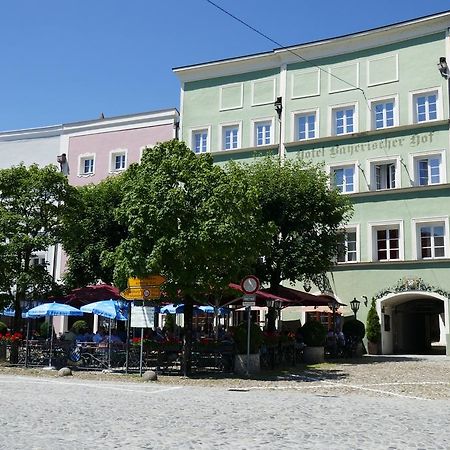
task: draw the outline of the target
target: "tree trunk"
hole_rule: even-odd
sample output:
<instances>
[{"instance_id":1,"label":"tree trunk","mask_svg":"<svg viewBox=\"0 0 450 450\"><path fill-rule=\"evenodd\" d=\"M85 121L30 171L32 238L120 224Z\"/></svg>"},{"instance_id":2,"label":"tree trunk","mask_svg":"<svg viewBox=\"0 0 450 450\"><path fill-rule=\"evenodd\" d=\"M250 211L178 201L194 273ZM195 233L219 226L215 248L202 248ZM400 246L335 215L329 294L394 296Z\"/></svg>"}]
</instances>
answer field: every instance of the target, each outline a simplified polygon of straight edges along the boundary
<instances>
[{"instance_id":1,"label":"tree trunk","mask_svg":"<svg viewBox=\"0 0 450 450\"><path fill-rule=\"evenodd\" d=\"M192 349L192 336L193 314L193 298L189 295L184 296L184 337L183 360L183 374L186 378L191 375L192 363L191 357Z\"/></svg>"}]
</instances>

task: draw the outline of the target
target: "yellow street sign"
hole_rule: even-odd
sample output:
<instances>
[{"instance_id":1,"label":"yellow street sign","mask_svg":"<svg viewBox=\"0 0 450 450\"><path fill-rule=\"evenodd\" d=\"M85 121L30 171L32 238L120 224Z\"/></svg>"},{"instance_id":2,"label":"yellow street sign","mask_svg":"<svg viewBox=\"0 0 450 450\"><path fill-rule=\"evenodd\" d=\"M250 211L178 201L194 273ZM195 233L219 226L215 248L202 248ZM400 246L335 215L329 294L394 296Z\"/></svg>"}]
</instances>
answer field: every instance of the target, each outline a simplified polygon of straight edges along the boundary
<instances>
[{"instance_id":1,"label":"yellow street sign","mask_svg":"<svg viewBox=\"0 0 450 450\"><path fill-rule=\"evenodd\" d=\"M140 278L133 277L128 279L128 286L131 288L136 287L140 287L159 286L165 282L166 280L163 276L159 275L151 275L146 277Z\"/></svg>"},{"instance_id":2,"label":"yellow street sign","mask_svg":"<svg viewBox=\"0 0 450 450\"><path fill-rule=\"evenodd\" d=\"M151 286L143 288L137 287L130 287L121 292L120 295L127 300L139 300L158 299L161 295L159 287L149 287Z\"/></svg>"}]
</instances>

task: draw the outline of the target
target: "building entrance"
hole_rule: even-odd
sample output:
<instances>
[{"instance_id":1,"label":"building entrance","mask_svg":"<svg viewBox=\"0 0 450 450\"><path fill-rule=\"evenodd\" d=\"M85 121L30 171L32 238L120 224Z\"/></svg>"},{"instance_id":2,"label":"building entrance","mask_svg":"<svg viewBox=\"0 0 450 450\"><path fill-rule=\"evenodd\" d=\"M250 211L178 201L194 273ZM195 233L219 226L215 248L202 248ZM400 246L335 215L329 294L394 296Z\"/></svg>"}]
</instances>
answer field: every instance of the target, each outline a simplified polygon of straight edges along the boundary
<instances>
[{"instance_id":1,"label":"building entrance","mask_svg":"<svg viewBox=\"0 0 450 450\"><path fill-rule=\"evenodd\" d=\"M394 344L394 353L401 354L423 354L440 353L445 354L445 348L441 345L440 319L444 313L444 306L443 301L435 299L414 299L398 305L394 308L393 315L393 325L396 329Z\"/></svg>"},{"instance_id":2,"label":"building entrance","mask_svg":"<svg viewBox=\"0 0 450 450\"><path fill-rule=\"evenodd\" d=\"M446 314L444 301L434 296L415 292L417 293L404 293L395 295L381 301L382 348L384 354L446 354L446 336L448 324L446 324Z\"/></svg>"}]
</instances>

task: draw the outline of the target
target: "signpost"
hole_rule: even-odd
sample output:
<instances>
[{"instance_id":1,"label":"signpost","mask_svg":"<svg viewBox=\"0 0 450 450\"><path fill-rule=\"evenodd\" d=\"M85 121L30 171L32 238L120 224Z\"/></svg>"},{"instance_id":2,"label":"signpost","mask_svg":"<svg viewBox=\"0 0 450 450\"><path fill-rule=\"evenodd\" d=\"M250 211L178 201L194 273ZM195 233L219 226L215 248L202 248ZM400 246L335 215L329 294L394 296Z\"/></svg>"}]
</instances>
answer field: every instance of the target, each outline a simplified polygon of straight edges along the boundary
<instances>
[{"instance_id":1,"label":"signpost","mask_svg":"<svg viewBox=\"0 0 450 450\"><path fill-rule=\"evenodd\" d=\"M140 359L139 370L140 376L142 376L143 354L144 328L153 328L155 324L155 307L142 305L140 306L132 305L131 310L131 327L137 328L141 328L140 353Z\"/></svg>"},{"instance_id":2,"label":"signpost","mask_svg":"<svg viewBox=\"0 0 450 450\"><path fill-rule=\"evenodd\" d=\"M132 277L128 278L128 285L126 289L120 293L123 298L130 301L138 300L142 301L161 298L160 286L167 280L162 276L158 274L146 276L142 278ZM128 311L126 350L126 373L128 373L129 363L129 341L130 327L141 327L141 333L140 368L140 373L142 376L143 335L143 329L149 327L154 327L155 311L151 312L151 307L140 306L141 309L133 309L135 305L132 305L131 312L129 306Z\"/></svg>"},{"instance_id":3,"label":"signpost","mask_svg":"<svg viewBox=\"0 0 450 450\"><path fill-rule=\"evenodd\" d=\"M241 282L241 287L244 293L243 300L243 305L246 309L247 315L247 366L246 375L249 376L250 354L250 347L251 325L251 307L255 305L256 293L259 289L260 285L259 279L253 275L247 275Z\"/></svg>"}]
</instances>

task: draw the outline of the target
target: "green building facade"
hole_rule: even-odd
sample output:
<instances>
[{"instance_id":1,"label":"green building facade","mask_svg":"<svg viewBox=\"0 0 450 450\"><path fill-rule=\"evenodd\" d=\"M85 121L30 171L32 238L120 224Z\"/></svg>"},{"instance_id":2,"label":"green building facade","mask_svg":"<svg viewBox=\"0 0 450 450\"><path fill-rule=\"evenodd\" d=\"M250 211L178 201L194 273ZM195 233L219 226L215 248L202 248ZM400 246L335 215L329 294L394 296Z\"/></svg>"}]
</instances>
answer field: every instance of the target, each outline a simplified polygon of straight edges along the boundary
<instances>
[{"instance_id":1,"label":"green building facade","mask_svg":"<svg viewBox=\"0 0 450 450\"><path fill-rule=\"evenodd\" d=\"M448 154L450 145L449 123L449 73L444 63L450 60L450 11L351 35L279 49L270 52L174 69L181 82L181 136L196 153L211 152L218 164L229 160L250 161L264 154L278 154L281 159L298 158L322 164L334 186L354 202L354 216L342 232L343 244L333 271L328 276L329 288L338 301L347 304L355 297L362 302L357 318L365 321L371 298L375 298L382 325L382 353L424 353L443 348L450 356L450 223L450 163Z\"/></svg>"}]
</instances>

